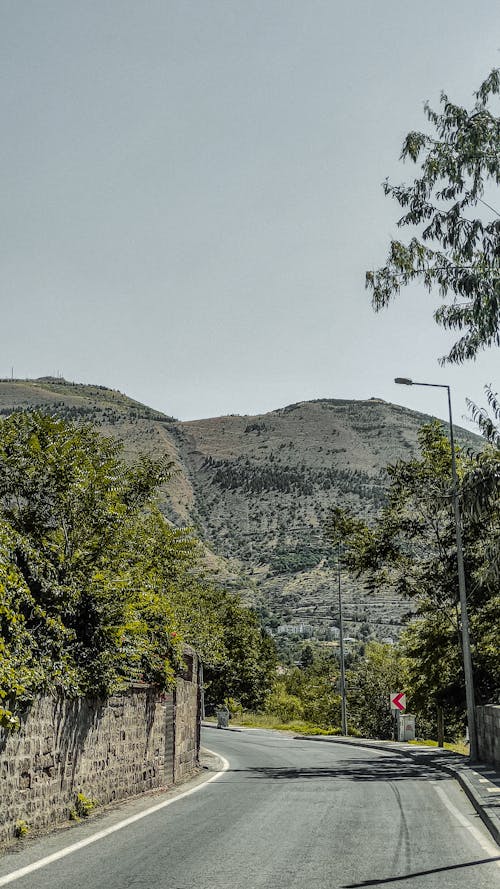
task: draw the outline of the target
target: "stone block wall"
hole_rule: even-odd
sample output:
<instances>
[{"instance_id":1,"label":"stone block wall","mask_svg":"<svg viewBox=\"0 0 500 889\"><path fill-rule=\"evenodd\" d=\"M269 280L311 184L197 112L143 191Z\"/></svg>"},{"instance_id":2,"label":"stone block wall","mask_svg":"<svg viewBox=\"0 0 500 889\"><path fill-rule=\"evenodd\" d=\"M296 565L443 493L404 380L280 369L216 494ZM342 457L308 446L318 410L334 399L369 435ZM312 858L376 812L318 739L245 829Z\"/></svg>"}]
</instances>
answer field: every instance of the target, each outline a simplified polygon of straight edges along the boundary
<instances>
[{"instance_id":1,"label":"stone block wall","mask_svg":"<svg viewBox=\"0 0 500 889\"><path fill-rule=\"evenodd\" d=\"M175 700L175 752L174 777L176 782L185 779L194 769L198 760L199 742L199 728L201 719L200 706L200 693L198 677L198 665L196 657L192 651L185 654L184 659L186 666L184 674L178 677L176 685Z\"/></svg>"},{"instance_id":2,"label":"stone block wall","mask_svg":"<svg viewBox=\"0 0 500 889\"><path fill-rule=\"evenodd\" d=\"M478 742L478 754L481 761L500 765L500 705L485 705L476 709L476 718Z\"/></svg>"},{"instance_id":3,"label":"stone block wall","mask_svg":"<svg viewBox=\"0 0 500 889\"><path fill-rule=\"evenodd\" d=\"M105 701L46 697L36 701L24 715L20 731L8 734L0 730L0 844L14 837L16 820L24 820L34 830L68 819L79 792L100 805L173 784L194 771L198 763L199 745L197 664L194 664L192 679L179 678L177 688L172 694L159 694L155 687L138 685Z\"/></svg>"}]
</instances>

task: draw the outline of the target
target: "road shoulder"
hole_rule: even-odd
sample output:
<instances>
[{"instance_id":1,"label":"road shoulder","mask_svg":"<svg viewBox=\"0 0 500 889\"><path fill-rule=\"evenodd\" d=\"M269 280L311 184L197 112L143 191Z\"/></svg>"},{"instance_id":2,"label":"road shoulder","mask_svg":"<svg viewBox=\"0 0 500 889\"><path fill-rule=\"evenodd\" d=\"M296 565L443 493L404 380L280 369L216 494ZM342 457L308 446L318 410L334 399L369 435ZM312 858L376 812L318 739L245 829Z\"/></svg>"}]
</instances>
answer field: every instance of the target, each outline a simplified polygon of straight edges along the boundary
<instances>
[{"instance_id":1,"label":"road shoulder","mask_svg":"<svg viewBox=\"0 0 500 889\"><path fill-rule=\"evenodd\" d=\"M113 832L133 821L144 818L161 808L166 807L176 801L199 790L206 784L216 779L223 772L225 765L221 757L206 748L200 748L200 766L196 773L179 784L125 799L98 809L88 817L78 822L65 822L54 826L52 830L48 830L27 836L0 850L0 886L4 885L5 879L11 873L25 867L30 867L49 856L62 856L68 854L67 850L79 844L86 845L103 836Z\"/></svg>"}]
</instances>

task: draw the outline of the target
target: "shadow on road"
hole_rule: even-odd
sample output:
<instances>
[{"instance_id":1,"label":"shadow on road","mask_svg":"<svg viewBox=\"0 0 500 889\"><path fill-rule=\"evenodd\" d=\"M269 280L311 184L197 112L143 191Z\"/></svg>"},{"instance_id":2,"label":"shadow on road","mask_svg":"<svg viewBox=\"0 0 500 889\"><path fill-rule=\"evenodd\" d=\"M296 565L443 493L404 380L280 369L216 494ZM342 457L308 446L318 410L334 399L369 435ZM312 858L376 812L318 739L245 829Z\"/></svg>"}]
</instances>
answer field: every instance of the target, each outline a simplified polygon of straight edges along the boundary
<instances>
[{"instance_id":1,"label":"shadow on road","mask_svg":"<svg viewBox=\"0 0 500 889\"><path fill-rule=\"evenodd\" d=\"M422 764L402 762L400 757L384 757L384 760L362 759L343 760L341 764L331 767L259 767L243 769L231 769L227 774L238 772L247 775L249 779L288 780L329 779L340 779L364 782L371 781L434 780L440 780L449 779L449 775L437 768L429 768Z\"/></svg>"},{"instance_id":2,"label":"shadow on road","mask_svg":"<svg viewBox=\"0 0 500 889\"><path fill-rule=\"evenodd\" d=\"M455 864L431 869L414 872L386 878L376 879L372 879L357 883L345 884L341 889L362 889L365 887L387 884L393 882L403 881L417 877L446 872L480 865L489 864L500 861L500 856L497 856L489 858L460 864Z\"/></svg>"}]
</instances>

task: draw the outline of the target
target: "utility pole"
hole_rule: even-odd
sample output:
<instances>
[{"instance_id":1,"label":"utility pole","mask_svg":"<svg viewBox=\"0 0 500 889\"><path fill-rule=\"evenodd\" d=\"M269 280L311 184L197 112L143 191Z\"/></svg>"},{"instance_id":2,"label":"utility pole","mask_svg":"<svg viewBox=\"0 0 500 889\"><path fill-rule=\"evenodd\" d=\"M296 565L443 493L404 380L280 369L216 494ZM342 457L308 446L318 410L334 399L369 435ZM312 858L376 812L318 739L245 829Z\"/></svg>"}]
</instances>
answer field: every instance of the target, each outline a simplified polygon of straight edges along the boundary
<instances>
[{"instance_id":1,"label":"utility pole","mask_svg":"<svg viewBox=\"0 0 500 889\"><path fill-rule=\"evenodd\" d=\"M342 605L341 572L341 544L339 540L338 545L337 572L338 578L339 625L340 635L339 639L340 643L340 680L341 702L341 723L342 735L347 736L348 732L347 721L347 707L346 694L345 671L344 644L343 618Z\"/></svg>"},{"instance_id":2,"label":"utility pole","mask_svg":"<svg viewBox=\"0 0 500 889\"><path fill-rule=\"evenodd\" d=\"M466 588L460 513L458 479L456 467L456 460L452 419L450 387L446 385L448 398L452 470L453 500L457 548L457 560L460 602L464 675L465 679L466 699L470 747L470 756L473 762L477 760L477 736L475 718L475 701L468 618Z\"/></svg>"},{"instance_id":3,"label":"utility pole","mask_svg":"<svg viewBox=\"0 0 500 889\"><path fill-rule=\"evenodd\" d=\"M478 753L475 714L475 697L470 642L464 562L459 497L459 489L456 463L450 386L445 384L436 384L417 382L407 378L396 378L394 383L445 389L447 390L449 420L451 455L452 492L457 552L458 581L461 621L462 652L466 697L467 719L470 747L470 759L476 762Z\"/></svg>"}]
</instances>

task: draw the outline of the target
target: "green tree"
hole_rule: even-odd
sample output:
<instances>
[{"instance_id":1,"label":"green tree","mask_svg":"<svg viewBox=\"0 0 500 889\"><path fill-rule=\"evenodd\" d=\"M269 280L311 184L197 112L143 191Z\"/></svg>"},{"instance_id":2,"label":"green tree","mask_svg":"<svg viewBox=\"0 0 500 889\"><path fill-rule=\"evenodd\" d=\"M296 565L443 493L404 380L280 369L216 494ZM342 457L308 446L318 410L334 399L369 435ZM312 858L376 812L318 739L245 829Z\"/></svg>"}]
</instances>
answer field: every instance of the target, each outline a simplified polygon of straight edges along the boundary
<instances>
[{"instance_id":1,"label":"green tree","mask_svg":"<svg viewBox=\"0 0 500 889\"><path fill-rule=\"evenodd\" d=\"M314 653L311 644L307 644L303 646L300 658L300 664L301 668L306 668L312 666L314 663Z\"/></svg>"},{"instance_id":2,"label":"green tree","mask_svg":"<svg viewBox=\"0 0 500 889\"><path fill-rule=\"evenodd\" d=\"M172 528L158 510L156 497L159 485L169 479L170 465L141 455L132 466L123 460L121 445L90 427L35 413L22 412L0 420L0 721L8 728L15 725L17 713L38 694L59 689L68 694L106 695L140 678L168 688L181 664L183 641L191 643L211 670L218 670L244 701L253 704L263 700L271 684L275 655L272 640L261 631L257 618L232 595L213 588L204 578L199 566L200 545L189 530Z\"/></svg>"},{"instance_id":3,"label":"green tree","mask_svg":"<svg viewBox=\"0 0 500 889\"><path fill-rule=\"evenodd\" d=\"M28 652L27 663L33 665L21 687L5 686L2 693L5 699L29 697L33 692L59 686L67 691L105 694L122 683L141 676L164 685L171 683L180 655L180 641L175 641L178 629L163 580L168 568L177 580L186 572L186 545L173 534L162 550L163 570L154 572L145 558L153 526L160 521L155 504L156 487L167 477L168 467L144 457L131 467L122 462L118 443L98 435L90 426L80 426L39 414L17 413L0 421L0 508L4 556L0 592L3 612L4 670L21 639Z\"/></svg>"},{"instance_id":4,"label":"green tree","mask_svg":"<svg viewBox=\"0 0 500 889\"><path fill-rule=\"evenodd\" d=\"M338 677L338 663L330 658L315 657L312 663L305 667L301 666L290 669L285 675L278 680L278 684L291 699L300 702L301 717L308 722L325 729L339 726L340 720L340 697L336 689L336 681ZM274 698L272 696L267 705L268 710L272 712Z\"/></svg>"},{"instance_id":5,"label":"green tree","mask_svg":"<svg viewBox=\"0 0 500 889\"><path fill-rule=\"evenodd\" d=\"M389 586L400 595L414 599L417 618L402 637L403 650L408 659L408 679L416 704L427 717L439 706L446 706L448 721L455 725L464 712L464 688L461 664L459 605L454 517L452 509L449 442L438 423L422 428L419 436L421 456L410 461L401 461L387 469L390 481L387 504L373 528L354 524L347 555L352 567L364 573L373 588ZM500 621L500 598L495 574L491 566L491 549L498 537L498 521L500 512L497 508L486 521L471 510L464 509L463 536L471 638L476 690L479 701L495 700L500 690L500 653L493 640ZM489 460L500 466L500 455L497 451L485 452L475 458L457 449L457 463L462 499L465 503L478 467Z\"/></svg>"},{"instance_id":6,"label":"green tree","mask_svg":"<svg viewBox=\"0 0 500 889\"><path fill-rule=\"evenodd\" d=\"M366 272L366 281L376 312L385 307L410 282L420 282L430 291L436 290L443 300L433 315L437 323L461 334L448 353L440 362L460 363L476 357L479 351L487 347L500 345L500 212L491 203L490 192L500 184L500 118L498 114L498 95L500 91L500 70L494 69L477 90L472 108L468 109L453 103L445 93L441 94L441 112L436 112L426 103L425 111L432 128L431 133L410 132L404 141L401 158L418 166L419 172L412 183L399 185L384 184L385 193L394 199L405 212L397 224L401 227L419 231L406 243L396 240L391 241L386 264L378 270ZM500 491L500 478L495 461L484 460L476 470L473 486L476 496L467 505L486 521L496 512ZM498 448L500 444L500 402L490 384L485 387L490 412L468 401L472 415L486 439Z\"/></svg>"},{"instance_id":7,"label":"green tree","mask_svg":"<svg viewBox=\"0 0 500 889\"><path fill-rule=\"evenodd\" d=\"M284 723L302 719L304 715L301 699L297 695L293 695L288 692L285 681L278 680L274 684L272 690L267 699L266 706L266 710L274 716L278 716L280 720Z\"/></svg>"},{"instance_id":8,"label":"green tree","mask_svg":"<svg viewBox=\"0 0 500 889\"><path fill-rule=\"evenodd\" d=\"M491 386L486 388L491 416L486 409L477 408L472 402L468 402L473 417L477 422L483 435L489 443L466 480L463 506L466 514L482 525L488 532L483 536L485 573L489 576L490 580L498 584L500 580L500 524L499 520L500 504L500 404L497 394L492 391Z\"/></svg>"},{"instance_id":9,"label":"green tree","mask_svg":"<svg viewBox=\"0 0 500 889\"><path fill-rule=\"evenodd\" d=\"M395 691L409 693L408 705L414 707L409 685L408 661L398 648L388 644L371 642L366 645L364 656L355 661L347 676L347 682L349 701L349 720L364 737L388 739L392 736L394 720L390 705L390 695Z\"/></svg>"},{"instance_id":10,"label":"green tree","mask_svg":"<svg viewBox=\"0 0 500 889\"><path fill-rule=\"evenodd\" d=\"M236 597L229 593L219 592L215 605L222 649L220 655L215 662L208 662L205 671L207 708L213 708L231 697L239 702L243 708L253 710L262 708L272 687L277 660L273 639L263 630L255 613L242 605Z\"/></svg>"},{"instance_id":11,"label":"green tree","mask_svg":"<svg viewBox=\"0 0 500 889\"><path fill-rule=\"evenodd\" d=\"M15 728L18 722L16 712L31 700L35 688L42 692L57 686L72 694L78 687L77 672L67 649L73 642L73 636L54 609L46 608L36 589L32 590L18 567L16 554L21 554L24 561L30 561L33 576L41 561L39 555L0 518L0 725L7 729Z\"/></svg>"},{"instance_id":12,"label":"green tree","mask_svg":"<svg viewBox=\"0 0 500 889\"><path fill-rule=\"evenodd\" d=\"M405 244L398 240L391 241L386 266L366 274L366 285L373 295L373 305L376 311L385 307L403 286L418 280L430 291L437 289L443 301L434 314L435 321L445 328L459 331L461 335L441 362L459 363L475 357L481 349L500 343L500 214L483 200L486 189L500 184L500 119L492 107L500 89L500 70L494 69L475 94L475 103L470 110L455 104L443 92L440 113L425 105L426 115L433 129L432 133L410 132L403 143L401 158L419 165L419 174L410 185L384 184L385 193L395 199L405 213L398 222L398 226L420 229L420 237L414 236Z\"/></svg>"},{"instance_id":13,"label":"green tree","mask_svg":"<svg viewBox=\"0 0 500 889\"><path fill-rule=\"evenodd\" d=\"M494 392L491 385L486 385L485 390L489 409L478 407L475 403L468 399L467 403L472 415L472 417L477 424L483 437L491 444L500 448L500 399L498 393Z\"/></svg>"}]
</instances>

